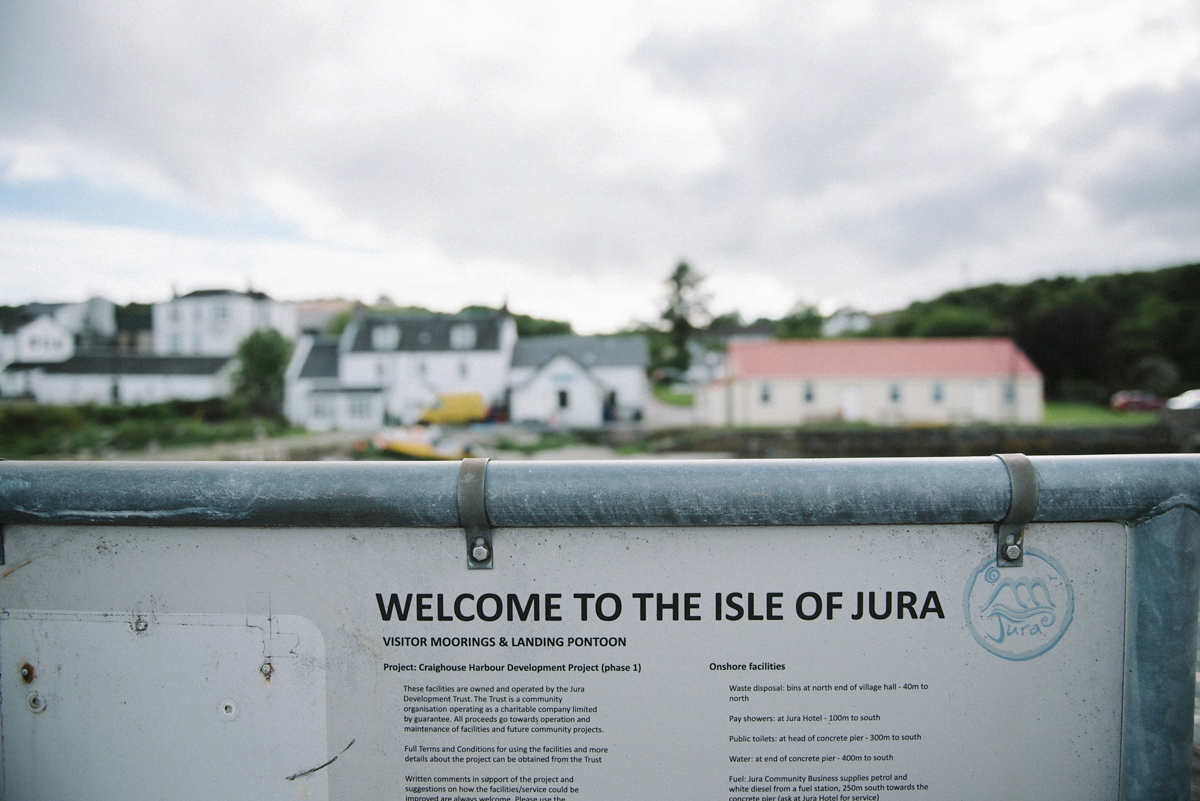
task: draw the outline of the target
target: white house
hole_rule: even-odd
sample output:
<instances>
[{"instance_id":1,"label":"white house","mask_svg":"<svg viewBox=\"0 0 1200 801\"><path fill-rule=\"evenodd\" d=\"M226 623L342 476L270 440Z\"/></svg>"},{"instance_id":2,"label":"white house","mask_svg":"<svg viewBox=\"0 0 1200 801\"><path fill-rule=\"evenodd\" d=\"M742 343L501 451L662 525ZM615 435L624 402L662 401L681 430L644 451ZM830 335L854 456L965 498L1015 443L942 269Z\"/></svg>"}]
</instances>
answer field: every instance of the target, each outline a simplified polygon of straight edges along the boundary
<instances>
[{"instance_id":1,"label":"white house","mask_svg":"<svg viewBox=\"0 0 1200 801\"><path fill-rule=\"evenodd\" d=\"M384 389L381 385L348 387L342 385L339 375L340 353L338 338L306 335L299 340L285 374L285 390L284 413L292 422L301 423L310 430L374 430L384 422Z\"/></svg>"},{"instance_id":2,"label":"white house","mask_svg":"<svg viewBox=\"0 0 1200 801\"><path fill-rule=\"evenodd\" d=\"M42 314L26 322L17 325L0 335L0 365L16 362L51 362L64 361L75 354L75 334L50 314Z\"/></svg>"},{"instance_id":3,"label":"white house","mask_svg":"<svg viewBox=\"0 0 1200 801\"><path fill-rule=\"evenodd\" d=\"M1043 386L1041 373L1011 339L1004 338L944 339L856 339L756 342L732 342L727 350L727 377L704 386L696 397L697 422L708 425L779 426L831 420L864 421L888 425L970 423L1038 423L1043 417Z\"/></svg>"},{"instance_id":4,"label":"white house","mask_svg":"<svg viewBox=\"0 0 1200 801\"><path fill-rule=\"evenodd\" d=\"M153 351L157 355L232 356L243 339L255 330L273 328L289 339L295 339L299 332L296 310L293 304L275 301L262 292L251 291L241 292L225 289L195 291L154 305L152 311Z\"/></svg>"},{"instance_id":5,"label":"white house","mask_svg":"<svg viewBox=\"0 0 1200 801\"><path fill-rule=\"evenodd\" d=\"M13 362L46 362L67 360L79 350L106 344L117 334L114 304L106 299L95 297L81 303L32 303L5 310L6 314L0 319L0 367Z\"/></svg>"},{"instance_id":6,"label":"white house","mask_svg":"<svg viewBox=\"0 0 1200 801\"><path fill-rule=\"evenodd\" d=\"M510 376L509 415L513 422L537 422L576 428L597 427L606 422L641 419L649 392L647 383L648 345L643 336L589 337L563 335L525 338L518 341L513 352Z\"/></svg>"},{"instance_id":7,"label":"white house","mask_svg":"<svg viewBox=\"0 0 1200 801\"><path fill-rule=\"evenodd\" d=\"M872 324L871 316L863 311L854 309L850 307L841 307L822 322L821 329L822 337L836 337L849 333L860 333L869 330Z\"/></svg>"},{"instance_id":8,"label":"white house","mask_svg":"<svg viewBox=\"0 0 1200 801\"><path fill-rule=\"evenodd\" d=\"M29 308L33 310L43 307L61 324L82 340L81 345L102 344L116 335L117 329L114 304L110 300L100 297L93 297L79 303L41 304L30 304Z\"/></svg>"},{"instance_id":9,"label":"white house","mask_svg":"<svg viewBox=\"0 0 1200 801\"><path fill-rule=\"evenodd\" d=\"M56 404L108 403L143 404L177 400L201 400L228 395L235 361L226 357L172 357L111 353L106 355L77 355L63 361L34 363L14 362L0 371L0 395L32 397L37 403Z\"/></svg>"},{"instance_id":10,"label":"white house","mask_svg":"<svg viewBox=\"0 0 1200 801\"><path fill-rule=\"evenodd\" d=\"M371 313L360 316L348 325L333 350L330 342L307 336L301 339L288 370L286 406L291 420L312 428L368 428L392 421L411 425L443 395L478 394L490 407L504 404L512 353L517 339L515 321L507 314L420 315Z\"/></svg>"},{"instance_id":11,"label":"white house","mask_svg":"<svg viewBox=\"0 0 1200 801\"><path fill-rule=\"evenodd\" d=\"M507 313L444 315L383 314L375 312L355 318L339 338L304 336L299 342L286 373L285 412L293 422L315 430L368 430L390 422L413 424L444 395L478 395L490 408L508 408L511 421L593 428L607 421L640 419L649 392L645 375L649 349L644 337L589 337L559 336L518 339L514 320Z\"/></svg>"}]
</instances>

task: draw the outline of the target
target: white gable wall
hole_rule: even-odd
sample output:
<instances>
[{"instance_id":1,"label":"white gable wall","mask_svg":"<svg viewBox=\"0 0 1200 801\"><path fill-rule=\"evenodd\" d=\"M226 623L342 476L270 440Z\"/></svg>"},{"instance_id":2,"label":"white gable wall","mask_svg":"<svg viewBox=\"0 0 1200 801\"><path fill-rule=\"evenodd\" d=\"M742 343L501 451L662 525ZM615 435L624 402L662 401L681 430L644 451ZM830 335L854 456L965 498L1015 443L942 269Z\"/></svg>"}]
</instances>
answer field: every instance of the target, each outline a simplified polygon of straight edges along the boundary
<instances>
[{"instance_id":1,"label":"white gable wall","mask_svg":"<svg viewBox=\"0 0 1200 801\"><path fill-rule=\"evenodd\" d=\"M644 412L650 390L644 370L637 366L598 366L586 371L590 375L599 399L599 415L595 421L584 424L589 427L603 425L603 405L609 392L616 392L617 420L632 420ZM546 396L536 403L532 402L524 388L539 372L543 373L559 360L563 360L573 365L572 370L581 371L583 366L562 354L538 370L531 367L513 367L510 371L510 384L513 388L510 412L510 418L515 421L526 421L549 422L550 415L557 413L557 395L555 391L552 404Z\"/></svg>"},{"instance_id":2,"label":"white gable wall","mask_svg":"<svg viewBox=\"0 0 1200 801\"><path fill-rule=\"evenodd\" d=\"M304 335L297 342L285 371L284 380L284 390L283 413L286 418L297 425L309 427L307 411L308 407L308 396L315 382L321 379L301 379L300 373L310 353L315 341L312 336ZM331 380L336 384L336 379ZM326 378L327 383L331 379Z\"/></svg>"},{"instance_id":3,"label":"white gable wall","mask_svg":"<svg viewBox=\"0 0 1200 801\"><path fill-rule=\"evenodd\" d=\"M605 388L592 378L584 368L572 359L561 355L552 359L523 383L513 387L510 399L510 419L515 422L542 422L565 427L591 428L602 425Z\"/></svg>"},{"instance_id":4,"label":"white gable wall","mask_svg":"<svg viewBox=\"0 0 1200 801\"><path fill-rule=\"evenodd\" d=\"M21 362L62 362L74 356L74 336L69 329L48 315L43 315L21 327L16 331L14 361Z\"/></svg>"},{"instance_id":5,"label":"white gable wall","mask_svg":"<svg viewBox=\"0 0 1200 801\"><path fill-rule=\"evenodd\" d=\"M641 412L645 409L649 392L648 382L644 370L638 366L603 366L591 368L591 372L597 381L603 385L605 389L616 393L619 416L624 419L632 415L634 411Z\"/></svg>"}]
</instances>

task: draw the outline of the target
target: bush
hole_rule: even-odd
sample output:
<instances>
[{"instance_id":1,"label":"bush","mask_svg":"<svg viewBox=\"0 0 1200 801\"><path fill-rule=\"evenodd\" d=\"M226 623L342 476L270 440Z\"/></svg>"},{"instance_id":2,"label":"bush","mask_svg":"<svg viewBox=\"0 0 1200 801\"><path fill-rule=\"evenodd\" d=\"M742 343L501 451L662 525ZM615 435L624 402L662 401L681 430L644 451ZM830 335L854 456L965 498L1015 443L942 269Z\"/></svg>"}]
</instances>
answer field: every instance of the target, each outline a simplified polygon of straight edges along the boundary
<instances>
[{"instance_id":1,"label":"bush","mask_svg":"<svg viewBox=\"0 0 1200 801\"><path fill-rule=\"evenodd\" d=\"M209 444L215 442L253 439L261 433L278 434L286 430L286 425L275 419L257 419L247 416L244 406L219 398L202 401L174 401L165 403L130 406L58 406L27 403L0 405L0 458L25 458L75 454L83 450L107 449L120 451L141 450L154 443L164 446Z\"/></svg>"}]
</instances>

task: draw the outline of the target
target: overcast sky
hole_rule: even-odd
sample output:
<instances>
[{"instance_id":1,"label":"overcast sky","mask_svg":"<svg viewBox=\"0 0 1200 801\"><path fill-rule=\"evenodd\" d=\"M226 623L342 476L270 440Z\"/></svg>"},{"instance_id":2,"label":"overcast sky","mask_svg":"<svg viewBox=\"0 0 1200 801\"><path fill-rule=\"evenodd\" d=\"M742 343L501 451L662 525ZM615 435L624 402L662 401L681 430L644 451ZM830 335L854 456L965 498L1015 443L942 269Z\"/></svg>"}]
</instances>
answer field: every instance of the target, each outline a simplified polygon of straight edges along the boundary
<instances>
[{"instance_id":1,"label":"overcast sky","mask_svg":"<svg viewBox=\"0 0 1200 801\"><path fill-rule=\"evenodd\" d=\"M708 3L452 2L177 2L0 0L0 303L81 299L91 294L147 302L196 288L253 286L280 298L375 297L447 310L478 302L571 321L585 333L656 317L665 276L682 257L706 276L714 310L778 316L800 302L884 310L968 284L1149 268L1200 260L1200 4L1196 0Z\"/></svg>"}]
</instances>

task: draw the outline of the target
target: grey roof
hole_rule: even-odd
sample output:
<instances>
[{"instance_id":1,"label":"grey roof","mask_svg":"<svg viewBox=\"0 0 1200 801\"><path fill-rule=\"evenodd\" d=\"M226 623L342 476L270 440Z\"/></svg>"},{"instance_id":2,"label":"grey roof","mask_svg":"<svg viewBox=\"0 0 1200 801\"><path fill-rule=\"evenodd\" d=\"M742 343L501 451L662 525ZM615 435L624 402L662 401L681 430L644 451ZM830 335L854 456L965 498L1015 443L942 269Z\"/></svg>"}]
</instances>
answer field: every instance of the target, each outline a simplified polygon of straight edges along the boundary
<instances>
[{"instance_id":1,"label":"grey roof","mask_svg":"<svg viewBox=\"0 0 1200 801\"><path fill-rule=\"evenodd\" d=\"M370 315L360 320L350 349L355 352L374 351L372 331L379 326L398 326L400 334L398 346L393 350L402 352L417 351L494 351L500 348L501 315ZM453 327L466 324L475 328L475 342L472 348L452 348L450 344L450 332Z\"/></svg>"},{"instance_id":2,"label":"grey roof","mask_svg":"<svg viewBox=\"0 0 1200 801\"><path fill-rule=\"evenodd\" d=\"M245 296L257 300L265 300L270 299L268 295L260 291L249 290L245 291L239 291L228 289L203 289L190 292L180 297L186 298L214 296Z\"/></svg>"},{"instance_id":3,"label":"grey roof","mask_svg":"<svg viewBox=\"0 0 1200 801\"><path fill-rule=\"evenodd\" d=\"M61 362L17 362L6 365L4 372L15 372L34 369L39 369L48 374L101 375L212 375L218 372L232 360L228 357L159 356L135 354L108 354L104 355L78 355Z\"/></svg>"},{"instance_id":4,"label":"grey roof","mask_svg":"<svg viewBox=\"0 0 1200 801\"><path fill-rule=\"evenodd\" d=\"M512 361L514 367L541 367L559 354L570 356L586 368L624 366L644 368L649 364L648 342L644 336L636 335L631 336L591 337L565 335L519 338L514 351Z\"/></svg>"},{"instance_id":5,"label":"grey roof","mask_svg":"<svg viewBox=\"0 0 1200 801\"><path fill-rule=\"evenodd\" d=\"M338 344L336 340L326 340L322 339L315 342L309 352L299 374L299 378L338 378L339 356Z\"/></svg>"}]
</instances>

